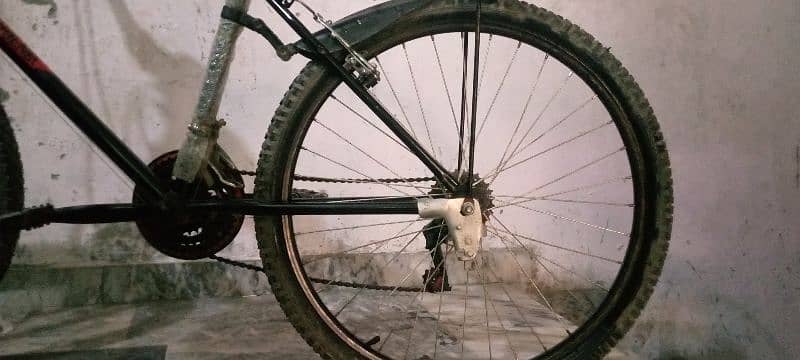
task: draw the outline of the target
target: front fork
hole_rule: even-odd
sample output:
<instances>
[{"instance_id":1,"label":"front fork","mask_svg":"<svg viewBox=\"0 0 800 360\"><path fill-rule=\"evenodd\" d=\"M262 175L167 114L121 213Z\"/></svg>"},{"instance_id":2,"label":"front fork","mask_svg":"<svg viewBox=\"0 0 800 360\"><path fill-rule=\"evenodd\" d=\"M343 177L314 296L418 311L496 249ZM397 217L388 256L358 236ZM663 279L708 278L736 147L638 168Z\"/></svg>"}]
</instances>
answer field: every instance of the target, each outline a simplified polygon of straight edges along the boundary
<instances>
[{"instance_id":1,"label":"front fork","mask_svg":"<svg viewBox=\"0 0 800 360\"><path fill-rule=\"evenodd\" d=\"M242 25L227 19L222 18L218 27L210 56L206 73L194 115L190 124L186 138L178 154L173 173L173 177L186 183L192 183L209 162L215 153L220 128L224 125L223 121L217 119L218 112L222 96L224 92L230 67L235 57L235 44L242 31ZM250 0L226 0L226 6L246 13L250 5Z\"/></svg>"}]
</instances>

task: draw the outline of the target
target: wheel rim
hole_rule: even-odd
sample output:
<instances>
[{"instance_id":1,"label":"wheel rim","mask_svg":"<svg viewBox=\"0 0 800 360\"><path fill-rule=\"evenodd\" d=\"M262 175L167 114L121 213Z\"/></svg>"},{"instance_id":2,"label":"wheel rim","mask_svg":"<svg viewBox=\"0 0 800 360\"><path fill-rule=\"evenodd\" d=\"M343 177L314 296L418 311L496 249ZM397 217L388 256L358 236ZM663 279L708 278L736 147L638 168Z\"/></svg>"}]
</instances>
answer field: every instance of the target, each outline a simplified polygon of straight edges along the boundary
<instances>
[{"instance_id":1,"label":"wheel rim","mask_svg":"<svg viewBox=\"0 0 800 360\"><path fill-rule=\"evenodd\" d=\"M581 331L592 326L597 326L598 321L591 319L600 317L595 310L615 310L601 301L602 299L595 299L590 310L582 310L577 312L581 319L575 320L576 313L570 313L569 309L557 309L557 307L569 307L569 301L579 302L582 297L591 298L591 295L576 294L576 289L565 288L568 291L558 296L572 298L568 301L553 301L553 296L547 294L554 290L546 288L542 283L543 277L551 276L554 280L563 275L556 275L558 267L560 273L579 279L586 279L588 283L593 282L592 288L600 288L607 293L609 291L620 293L626 291L618 284L620 277L630 276L628 273L634 267L634 260L639 259L636 253L641 251L638 246L628 246L634 243L624 243L621 249L617 249L615 252L621 254L619 258L613 258L601 255L603 253L592 247L585 250L573 246L566 246L563 243L553 243L549 241L542 241L528 233L516 232L514 222L522 222L516 219L508 224L502 220L502 217L514 218L505 213L502 217L500 215L491 215L495 223L489 227L489 236L495 235L499 247L508 249L506 260L512 264L516 263L520 276L529 283L540 300L536 301L547 310L555 314L555 322L559 324L552 326L564 331L556 341L543 340L541 334L537 334L535 328L528 326L530 335L527 341L511 339L518 334L508 335L511 327L507 319L509 316L502 315L510 310L515 310L524 319L526 315L536 309L536 304L528 304L531 307L515 304L513 300L518 296L508 289L492 289L492 285L472 283L472 293L485 291L491 295L483 297L484 305L481 309L479 305L473 307L476 310L484 310L484 319L489 318L489 324L482 327L484 329L489 328L489 334L485 337L487 348L493 344L494 348L490 350L493 358L502 358L501 353L508 357L528 357L541 355L553 348L558 348L557 344L562 343L564 339L580 336ZM379 331L372 331L375 335L381 336L381 341L370 349L363 344L374 336L368 335L369 331L364 331L358 325L364 323L363 319L357 320L354 316L337 319L349 311L352 304L357 303L359 297L369 292L366 290L355 289L354 294L344 295L344 301L336 300L336 296L321 295L315 292L325 285L313 284L308 278L328 278L324 272L320 273L322 268L319 264L322 261L329 268L338 268L327 275L339 275L347 266L341 265L349 262L360 263L368 260L358 259L358 256L351 256L351 258L340 259L340 265L334 264L330 261L314 260L311 263L307 259L310 257L324 253L331 255L353 255L318 247L320 241L308 241L319 248L313 249L296 242L296 237L325 233L320 228L326 228L332 231L356 231L356 229L371 229L379 225L386 227L392 226L394 230L400 229L400 231L389 231L391 234L373 239L381 241L391 238L390 240L403 239L392 254L400 256L387 256L381 245L387 242L362 241L357 245L353 244L343 249L348 253L355 250L366 249L358 255L366 254L375 257L382 257L383 262L394 263L395 262L407 263L407 260L399 261L397 259L404 254L412 251L425 251L417 246L415 249L412 245L420 239L414 238L418 233L407 229L404 225L420 226L426 223L419 222L411 218L399 219L398 217L371 222L374 226L364 226L369 224L359 223L352 219L345 219L346 224L340 219L337 226L319 226L317 230L302 230L302 224L296 233L293 219L285 218L283 232L285 232L290 259L300 282L311 299L312 304L325 322L327 323L339 336L357 350L361 351L363 355L379 355L393 358L418 358L421 355L428 355L434 358L438 357L446 358L448 344L446 340L441 346L443 336L430 336L419 335L422 331L418 331L418 335L413 338L414 341L406 341L406 351L393 352L387 350L387 345L390 349L392 345L387 338L391 340L391 336L401 337L397 335L377 334ZM327 112L332 111L328 108L332 105L339 106L342 113L349 113L358 122L366 119L361 118L369 113L368 110L356 108L355 101L346 99L346 95L341 94L341 89L333 93L336 96L322 106L315 120L306 124L308 133L300 138L304 138L300 154L292 154L291 158L296 162L286 169L294 169L298 171L290 171L284 176L284 193L286 198L290 198L288 189L292 188L292 178L297 175L320 175L302 172L304 169L325 169L319 164L327 162L329 168L338 168L338 173L344 175L340 177L359 177L363 179L376 179L381 177L391 177L415 176L420 174L421 168L418 171L401 172L387 165L387 161L375 155L376 151L362 151L363 146L353 140L349 140L342 128L348 128L340 123L331 123L329 120L321 120ZM527 194L528 197L535 196L544 200L549 197L552 202L573 205L580 204L590 208L591 206L608 206L626 208L630 212L629 222L623 226L613 226L607 224L584 221L577 215L565 216L551 210L536 210L527 205L536 200L527 198L511 199L512 194L492 189L497 196L495 199L498 203L498 209L503 207L504 213L509 211L508 208L519 208L527 212L534 212L543 217L559 219L560 221L567 222L600 232L594 234L603 234L600 240L601 243L609 241L607 238L612 233L624 237L626 240L633 234L635 240L637 237L635 236L643 222L644 198L641 196L642 177L644 176L640 166L638 172L634 170L642 161L636 149L629 145L612 149L613 151L594 154L592 158L584 159L581 166L572 167L578 171L572 172L571 170L551 178L552 181L538 182L539 185L533 186L536 181L529 181L526 189L533 187L541 191L567 178L576 178L575 174L581 172L585 175L586 169L620 154L627 154L628 157L619 162L628 167L628 173L611 178L606 177L605 180L618 180L630 193L627 202L612 202L613 201L585 200L585 199L564 198L564 195L573 194L592 189L605 189L610 183L609 181L598 181L593 183L583 183L584 186L561 187L561 189L542 194ZM582 99L572 107L572 110L564 112L567 116L556 116L551 114L549 124L539 124L537 137L527 139L542 139L557 128L568 121L574 121L572 117L592 105L606 112L607 120L595 124L591 127L584 127L583 130L573 134L569 137L564 137L548 146L543 145L536 150L535 145L529 145L529 142L501 142L499 147L503 151L497 151L498 155L508 151L515 155L524 154L522 158L506 162L506 167L511 166L511 169L499 168L507 172L513 168L524 168L525 164L552 153L564 146L563 143L574 144L589 137L598 131L611 129L617 131L617 139L620 145L625 143L636 143L628 126L623 113L615 99L608 93ZM601 286L591 279L585 278L586 269L576 269L564 265L565 262L543 252L533 256L530 246L526 247L525 244L535 244L556 252L567 252L591 259L595 262L611 262L620 268L611 276L608 275ZM503 32L502 27L494 27L490 23L485 30L493 32L490 38L488 34L483 34L489 44L494 43L498 48L504 45L510 48L509 53L512 55L504 60L508 61L510 58L511 66L506 66L507 62L496 66L502 69L498 74L503 76L497 76L500 90L497 91L502 93L504 79L509 77L502 72L505 68L513 69L513 63L525 57L520 54L526 50L514 50L515 44L519 40L502 38L502 35L514 35ZM310 146L315 144L329 145L328 148L320 147L329 150L331 144L323 139L335 139L339 141L339 146L348 147L351 154L350 158L355 158L356 153L363 162L372 162L372 168L384 171L382 172L363 170L364 164L360 164L362 168L352 165L334 156L338 154L329 151L322 152ZM401 59L404 57L411 60L405 64L410 70L406 70L411 79L409 89L411 99L419 95L419 81L413 78L420 75L411 75L417 69L414 68L414 41L389 51L399 50ZM431 133L427 117L431 115L423 115L426 110L424 101L420 102L419 116L416 130L423 134L419 136L421 143L428 143L430 146L440 142L434 141L434 135L428 138L428 134L436 134L436 130ZM379 54L378 59L382 72L387 76L382 82L385 87L400 87L394 84L389 86L389 82L397 82L396 79L392 79L393 73L402 71L402 67L397 64L388 64L384 56ZM373 188L393 189L394 195L410 194L415 191L421 194L419 185L402 182L397 184L373 184ZM602 84L593 82L599 80L585 68L585 73L578 73L579 76L568 75L564 83L580 78L585 81L588 79L589 84L582 84L591 93L593 89L603 88ZM538 63L544 64L541 68L544 69L550 64L555 64L563 69L569 69L560 62L571 56L565 53L544 56L543 51ZM516 250L508 246L513 244L523 244L517 249L530 256L528 261L541 266L537 274L525 269L524 260L513 255ZM467 272L480 279L481 282L492 282L492 273L495 275L495 280L504 276L497 274L495 269L484 270L481 268ZM353 194L344 189L347 187L344 185L315 186L315 189L325 188L332 196L367 195L363 193ZM365 272L358 274L361 278L345 278L331 279L343 282L378 283L385 279L373 274L372 278L365 278ZM396 102L402 104L405 98L403 94L398 95L397 89L394 89L379 97L384 103ZM433 304L434 310L447 309L449 304L443 299L447 296L443 294L418 294L424 299L426 297L438 299L440 302ZM396 109L397 118L409 125L409 128L414 129L413 118L409 121L409 110L401 106ZM415 42L423 41L437 45L432 45L433 52L439 55L444 51L440 48L442 45L436 44L444 35L437 35L432 41L424 36ZM435 325L431 325L436 333L452 324L446 321L438 310L433 315L443 321L437 321ZM486 263L504 262L495 254L484 253L483 258ZM373 315L371 319L374 323L391 317L383 311L371 311L382 316ZM543 121L544 115L538 114L538 111L531 111L538 116L528 115L529 117L523 124L523 129L529 125L531 120L537 119ZM490 93L483 106L492 109L492 104L500 96ZM399 279L420 282L418 271L410 277L406 271ZM435 75L438 70L444 73L445 66L438 66L441 56L431 65L434 68L430 73ZM497 167L493 168L490 165L485 179L491 179L490 182L503 181L493 178ZM418 340L431 342L431 349L426 352L415 343ZM490 294L504 294L507 302L498 306L499 299ZM525 343L538 349L538 351L525 351L519 343ZM412 330L419 324L420 311L417 311L413 320ZM456 290L457 297L467 293L470 286L462 286L464 289L459 292ZM583 327L571 324L571 321L586 321ZM555 46L539 39L541 42L536 44L543 48L545 46ZM501 351L498 343L507 342L507 350ZM492 124L493 117L490 110L485 118ZM385 311L387 304L378 301L378 307ZM455 112L445 103L443 106L447 112ZM383 137L385 134L375 129L374 135ZM395 152L403 149L395 144L385 141L396 148ZM335 177L330 175L332 171L326 171L323 177ZM441 122L448 117L445 116L435 116ZM461 326L465 333L469 331L470 326ZM517 49L525 48L529 44L521 43ZM543 103L545 111L551 106L547 102ZM618 231L619 228L629 228L630 231ZM441 83L438 86L446 92L448 91ZM372 124L379 125L377 119L372 119ZM516 201L526 200L527 202L512 204ZM529 50L540 51L531 45ZM507 122L516 125L516 119ZM300 183L294 184L294 187L303 187ZM454 266L450 264L451 260L448 260L447 268ZM303 156L316 157L316 161ZM413 344L416 349L411 350L409 344ZM349 236L352 243L354 237L352 233ZM469 310L471 300L466 301ZM488 71L491 74L491 70L481 71L484 75ZM465 343L462 341L460 344L463 350ZM392 195L385 192L377 195ZM515 184L505 186L512 189ZM481 357L476 351L472 355ZM558 93L562 90L549 89ZM463 334L461 339L470 338ZM371 158L363 153L373 154ZM445 333L454 333L448 329ZM549 93L543 97L550 98ZM580 263L575 261L568 264ZM338 122L342 116L336 118ZM460 285L456 282L456 289ZM522 294L528 296L524 290ZM393 296L399 292L392 292ZM501 44L504 41L511 43ZM538 166L547 169L547 166ZM543 71L539 71L540 77ZM624 134L620 140L620 134ZM556 196L563 196L557 199ZM343 308L336 308L343 305ZM485 64L490 64L489 60ZM448 96L451 100L453 96ZM372 127L372 125L362 125ZM517 164L521 160L526 160ZM496 164L493 160L491 164ZM530 214L526 218L532 217ZM563 223L559 223L563 227Z\"/></svg>"}]
</instances>

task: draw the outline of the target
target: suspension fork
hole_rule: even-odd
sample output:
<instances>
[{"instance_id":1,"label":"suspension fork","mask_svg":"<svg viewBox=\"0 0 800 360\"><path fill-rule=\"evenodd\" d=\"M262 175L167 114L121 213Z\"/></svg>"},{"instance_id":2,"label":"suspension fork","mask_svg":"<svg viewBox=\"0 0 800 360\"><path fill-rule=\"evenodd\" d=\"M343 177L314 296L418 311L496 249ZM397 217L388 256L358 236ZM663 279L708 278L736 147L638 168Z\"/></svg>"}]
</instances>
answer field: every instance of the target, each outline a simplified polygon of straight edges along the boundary
<instances>
[{"instance_id":1,"label":"suspension fork","mask_svg":"<svg viewBox=\"0 0 800 360\"><path fill-rule=\"evenodd\" d=\"M221 18L215 37L207 67L206 73L193 118L189 126L186 138L179 152L173 172L173 177L187 183L192 183L200 172L209 161L215 150L220 129L225 123L217 119L218 111L227 81L229 70L235 56L235 48L236 42L243 28L240 24L225 18ZM251 0L226 0L225 5L232 9L246 13L249 8Z\"/></svg>"}]
</instances>

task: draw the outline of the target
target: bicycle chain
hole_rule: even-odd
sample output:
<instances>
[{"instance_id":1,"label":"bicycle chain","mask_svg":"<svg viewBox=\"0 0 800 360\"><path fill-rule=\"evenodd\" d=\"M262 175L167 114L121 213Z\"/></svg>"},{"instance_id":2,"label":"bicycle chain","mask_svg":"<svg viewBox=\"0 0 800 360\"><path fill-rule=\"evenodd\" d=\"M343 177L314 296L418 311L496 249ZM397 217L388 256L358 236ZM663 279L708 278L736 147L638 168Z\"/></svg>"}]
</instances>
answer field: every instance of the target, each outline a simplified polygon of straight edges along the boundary
<instances>
[{"instance_id":1,"label":"bicycle chain","mask_svg":"<svg viewBox=\"0 0 800 360\"><path fill-rule=\"evenodd\" d=\"M426 182L435 181L435 178L429 177L407 178L381 179L358 179L336 178L327 178L296 175L294 179L300 181L331 183L371 183L378 182L383 183ZM309 280L313 283L351 288L384 291L413 292L423 292L422 288L378 285L330 280L310 277ZM233 266L266 274L266 269L262 267L214 255L208 258L224 264ZM255 171L239 170L240 174L246 176L257 176Z\"/></svg>"},{"instance_id":2,"label":"bicycle chain","mask_svg":"<svg viewBox=\"0 0 800 360\"><path fill-rule=\"evenodd\" d=\"M436 178L432 177L396 178L376 178L378 179L368 178L359 179L351 178L328 178L318 177L299 175L295 175L293 180L310 182L333 183L384 183L388 184L399 183L408 183L431 182L436 181ZM246 176L255 176L258 174L253 171L239 170L239 174Z\"/></svg>"},{"instance_id":3,"label":"bicycle chain","mask_svg":"<svg viewBox=\"0 0 800 360\"><path fill-rule=\"evenodd\" d=\"M422 288L378 285L330 280L317 278L309 277L309 281L313 283L359 289L364 289L384 291L411 292L422 292ZM215 255L213 255L208 258L224 264L245 269L267 274L266 269L262 267L245 263Z\"/></svg>"}]
</instances>

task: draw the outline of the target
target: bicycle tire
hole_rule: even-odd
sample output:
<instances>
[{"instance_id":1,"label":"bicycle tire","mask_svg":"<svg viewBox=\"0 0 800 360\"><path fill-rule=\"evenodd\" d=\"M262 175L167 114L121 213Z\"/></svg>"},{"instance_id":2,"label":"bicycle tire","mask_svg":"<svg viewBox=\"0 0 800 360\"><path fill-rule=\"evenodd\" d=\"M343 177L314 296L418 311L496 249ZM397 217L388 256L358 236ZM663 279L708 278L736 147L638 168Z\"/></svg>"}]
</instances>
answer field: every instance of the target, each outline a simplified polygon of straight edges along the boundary
<instances>
[{"instance_id":1,"label":"bicycle tire","mask_svg":"<svg viewBox=\"0 0 800 360\"><path fill-rule=\"evenodd\" d=\"M0 105L0 214L21 210L24 204L24 193L22 164L16 140L7 115L4 109ZM10 265L19 238L20 230L3 230L0 234L0 281L4 277Z\"/></svg>"},{"instance_id":2,"label":"bicycle tire","mask_svg":"<svg viewBox=\"0 0 800 360\"><path fill-rule=\"evenodd\" d=\"M642 198L640 223L631 238L627 256L612 291L590 319L561 343L539 355L536 359L602 359L630 328L647 302L659 277L667 253L672 221L672 185L670 164L665 142L654 114L644 94L629 73L612 54L589 34L567 20L542 8L515 0L485 3L482 16L484 28L516 36L536 44L573 69L583 78L595 81L594 85L606 89L624 117L617 126L627 128L628 143L635 144L629 155L639 158L630 162L637 173ZM343 359L378 356L357 341L348 341L331 329L304 290L302 269L296 269L290 244L293 240L290 216L278 217L260 217L256 219L257 237L262 258L273 292L291 323L311 347L324 358ZM321 63L311 62L297 77L284 97L270 125L260 156L256 181L256 198L264 200L287 200L292 187L291 179L300 146L312 119L340 82L335 73ZM405 16L365 43L359 50L371 57L404 41L446 29L457 31L458 27L473 21L475 1L436 1L422 11Z\"/></svg>"}]
</instances>

